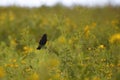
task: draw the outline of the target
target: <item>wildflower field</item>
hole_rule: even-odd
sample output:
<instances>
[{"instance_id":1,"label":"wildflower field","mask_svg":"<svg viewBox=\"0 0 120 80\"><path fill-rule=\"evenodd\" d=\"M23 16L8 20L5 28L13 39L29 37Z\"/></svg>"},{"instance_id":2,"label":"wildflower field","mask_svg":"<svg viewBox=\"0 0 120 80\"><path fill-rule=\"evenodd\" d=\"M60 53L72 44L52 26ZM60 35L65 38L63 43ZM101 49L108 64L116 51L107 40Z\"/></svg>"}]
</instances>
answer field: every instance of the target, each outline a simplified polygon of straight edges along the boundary
<instances>
[{"instance_id":1,"label":"wildflower field","mask_svg":"<svg viewBox=\"0 0 120 80\"><path fill-rule=\"evenodd\" d=\"M29 8L7 7L0 7L0 80L120 80L120 7L115 7L107 6L103 8L91 8L76 6L72 8L68 8L58 5L54 7L49 7L43 6L39 8ZM40 37L46 32L48 40L45 46L40 50L36 49L39 43Z\"/></svg>"}]
</instances>

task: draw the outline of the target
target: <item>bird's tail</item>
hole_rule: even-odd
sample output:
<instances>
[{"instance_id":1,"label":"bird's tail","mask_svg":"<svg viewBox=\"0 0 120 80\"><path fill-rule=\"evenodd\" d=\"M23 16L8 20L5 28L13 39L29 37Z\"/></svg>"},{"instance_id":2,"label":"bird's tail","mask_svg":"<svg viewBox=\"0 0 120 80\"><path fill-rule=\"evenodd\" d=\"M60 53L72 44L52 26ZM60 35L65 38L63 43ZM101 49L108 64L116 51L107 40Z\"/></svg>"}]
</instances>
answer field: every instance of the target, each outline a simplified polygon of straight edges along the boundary
<instances>
[{"instance_id":1,"label":"bird's tail","mask_svg":"<svg viewBox=\"0 0 120 80\"><path fill-rule=\"evenodd\" d=\"M36 48L39 50L43 47L40 45Z\"/></svg>"}]
</instances>

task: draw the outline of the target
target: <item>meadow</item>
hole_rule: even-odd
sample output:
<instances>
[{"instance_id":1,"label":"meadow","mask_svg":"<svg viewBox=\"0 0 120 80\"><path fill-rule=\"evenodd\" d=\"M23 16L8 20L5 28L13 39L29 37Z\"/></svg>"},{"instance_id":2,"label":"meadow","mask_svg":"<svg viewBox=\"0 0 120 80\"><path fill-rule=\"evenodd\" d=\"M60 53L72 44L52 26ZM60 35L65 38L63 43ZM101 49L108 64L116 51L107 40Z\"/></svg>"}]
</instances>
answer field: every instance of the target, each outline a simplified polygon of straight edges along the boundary
<instances>
[{"instance_id":1,"label":"meadow","mask_svg":"<svg viewBox=\"0 0 120 80\"><path fill-rule=\"evenodd\" d=\"M109 6L103 7L94 7L92 8L77 6L70 8L65 7L58 5L53 7L49 7L43 6L39 8L21 8L13 6L9 7L0 7L0 80L120 80L120 7L115 7ZM45 33L47 34L48 40L45 46L40 50L36 49L38 45L39 41L41 37Z\"/></svg>"}]
</instances>

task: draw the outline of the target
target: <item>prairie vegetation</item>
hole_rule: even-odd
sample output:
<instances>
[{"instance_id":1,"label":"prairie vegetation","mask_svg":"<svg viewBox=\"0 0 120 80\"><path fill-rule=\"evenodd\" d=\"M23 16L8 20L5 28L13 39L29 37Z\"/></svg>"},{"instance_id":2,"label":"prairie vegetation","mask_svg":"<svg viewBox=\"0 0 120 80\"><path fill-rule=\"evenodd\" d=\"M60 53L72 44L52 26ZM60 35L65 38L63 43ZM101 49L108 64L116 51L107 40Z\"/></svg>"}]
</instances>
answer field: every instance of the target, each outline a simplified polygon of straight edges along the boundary
<instances>
[{"instance_id":1,"label":"prairie vegetation","mask_svg":"<svg viewBox=\"0 0 120 80\"><path fill-rule=\"evenodd\" d=\"M60 5L53 7L46 7L44 6L40 8L29 8L7 7L0 7L0 80L120 80L120 7L115 7L107 6L103 8L89 8L77 6L73 8L66 8ZM38 43L40 38L45 32L47 34L48 40L45 46L41 50L37 50Z\"/></svg>"}]
</instances>

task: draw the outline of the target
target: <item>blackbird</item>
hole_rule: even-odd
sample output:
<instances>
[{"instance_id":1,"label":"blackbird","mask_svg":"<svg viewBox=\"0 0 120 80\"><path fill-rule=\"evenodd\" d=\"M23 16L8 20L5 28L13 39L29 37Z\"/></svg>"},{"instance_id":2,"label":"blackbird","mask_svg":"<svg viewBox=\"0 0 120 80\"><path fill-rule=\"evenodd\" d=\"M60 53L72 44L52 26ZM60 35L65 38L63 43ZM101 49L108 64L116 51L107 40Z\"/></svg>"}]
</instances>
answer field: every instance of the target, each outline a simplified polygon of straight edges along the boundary
<instances>
[{"instance_id":1,"label":"blackbird","mask_svg":"<svg viewBox=\"0 0 120 80\"><path fill-rule=\"evenodd\" d=\"M38 45L37 50L39 50L46 44L47 40L47 34L43 34L43 36L41 38L39 42L39 47Z\"/></svg>"}]
</instances>

